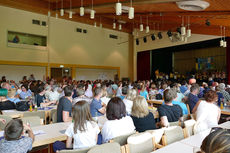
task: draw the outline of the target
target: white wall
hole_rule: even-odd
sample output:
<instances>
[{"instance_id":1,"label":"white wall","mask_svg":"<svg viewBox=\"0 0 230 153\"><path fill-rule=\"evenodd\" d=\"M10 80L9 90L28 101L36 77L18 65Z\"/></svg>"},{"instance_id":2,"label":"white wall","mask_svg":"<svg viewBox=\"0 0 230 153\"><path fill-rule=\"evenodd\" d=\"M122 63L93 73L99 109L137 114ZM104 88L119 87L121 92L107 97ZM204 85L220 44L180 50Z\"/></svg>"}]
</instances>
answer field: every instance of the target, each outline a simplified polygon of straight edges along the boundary
<instances>
[{"instance_id":1,"label":"white wall","mask_svg":"<svg viewBox=\"0 0 230 153\"><path fill-rule=\"evenodd\" d=\"M44 77L46 72L46 68L45 67L33 66L23 66L7 65L0 65L0 77L5 76L7 80L13 80L17 83L22 80L23 76L27 76L27 80L32 73L33 73L36 80L43 80L43 76Z\"/></svg>"},{"instance_id":2,"label":"white wall","mask_svg":"<svg viewBox=\"0 0 230 153\"><path fill-rule=\"evenodd\" d=\"M163 35L163 39L157 39L153 41L152 41L150 36L147 37L147 41L145 44L143 41L143 36L145 36L153 33L157 34L157 32L151 31L147 35L145 32L141 32L137 29L135 29L134 44L134 70L134 80L138 79L137 78L137 52L152 50L156 49L163 48L180 45L192 43L202 41L219 38L219 36L206 35L196 34L192 34L192 35L185 44L185 42L171 42L167 35L167 32L163 32L162 35ZM139 45L136 45L136 38L139 38ZM138 33L138 37L137 35Z\"/></svg>"},{"instance_id":3,"label":"white wall","mask_svg":"<svg viewBox=\"0 0 230 153\"><path fill-rule=\"evenodd\" d=\"M114 75L118 74L117 73L117 70L101 69L89 69L81 68L77 68L76 71L76 80L95 80L99 79L104 80L114 80Z\"/></svg>"},{"instance_id":4,"label":"white wall","mask_svg":"<svg viewBox=\"0 0 230 153\"><path fill-rule=\"evenodd\" d=\"M98 27L96 28L90 25L83 24L66 20L60 19L50 18L49 32L47 27L35 25L32 24L32 19L36 19L44 21L47 21L47 17L43 15L38 14L16 9L0 6L0 49L1 53L0 60L13 61L41 62L47 63L49 60L52 63L73 64L107 66L120 67L120 77L128 77L128 68L129 44L127 43L118 44L119 42L123 42L128 40L128 35L127 33L115 31ZM7 47L7 30L47 36L49 34L50 45L49 43L50 50L49 59L48 61L48 51L44 51L31 49L26 49ZM76 27L87 29L89 33L85 34L76 32ZM119 36L119 39L117 40L109 38L109 34L114 34Z\"/></svg>"}]
</instances>

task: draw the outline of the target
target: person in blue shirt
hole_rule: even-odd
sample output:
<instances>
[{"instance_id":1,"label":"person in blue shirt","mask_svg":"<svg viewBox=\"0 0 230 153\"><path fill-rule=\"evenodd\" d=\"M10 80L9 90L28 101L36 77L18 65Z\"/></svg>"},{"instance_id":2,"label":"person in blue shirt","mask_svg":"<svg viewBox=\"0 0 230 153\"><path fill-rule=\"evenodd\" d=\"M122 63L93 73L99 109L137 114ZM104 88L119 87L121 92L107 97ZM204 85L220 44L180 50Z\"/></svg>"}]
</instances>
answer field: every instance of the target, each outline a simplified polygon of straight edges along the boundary
<instances>
[{"instance_id":1,"label":"person in blue shirt","mask_svg":"<svg viewBox=\"0 0 230 153\"><path fill-rule=\"evenodd\" d=\"M141 85L141 90L139 94L141 95L139 96L143 96L147 101L149 99L148 92L147 93L146 88L144 84Z\"/></svg>"},{"instance_id":2,"label":"person in blue shirt","mask_svg":"<svg viewBox=\"0 0 230 153\"><path fill-rule=\"evenodd\" d=\"M181 93L183 94L188 90L187 83L185 80L181 82L183 83L182 84L180 88Z\"/></svg>"},{"instance_id":3,"label":"person in blue shirt","mask_svg":"<svg viewBox=\"0 0 230 153\"><path fill-rule=\"evenodd\" d=\"M126 96L128 91L128 87L126 86L124 87L122 87L122 95L118 97L120 97L123 101Z\"/></svg>"},{"instance_id":4,"label":"person in blue shirt","mask_svg":"<svg viewBox=\"0 0 230 153\"><path fill-rule=\"evenodd\" d=\"M21 88L22 92L19 94L21 95L19 95L22 100L26 100L28 98L32 96L32 94L30 90L29 88L28 90L28 85L22 85Z\"/></svg>"},{"instance_id":5,"label":"person in blue shirt","mask_svg":"<svg viewBox=\"0 0 230 153\"><path fill-rule=\"evenodd\" d=\"M20 99L15 97L16 93L16 89L14 88L10 88L12 89L9 89L8 93L7 97L8 95L7 99L10 100L10 101L15 103L16 104L18 102L20 102Z\"/></svg>"},{"instance_id":6,"label":"person in blue shirt","mask_svg":"<svg viewBox=\"0 0 230 153\"><path fill-rule=\"evenodd\" d=\"M103 102L102 104L101 97L103 93L101 88L100 87L96 87L94 93L94 97L90 105L90 112L93 118L94 117L101 116L105 114L106 110L106 106Z\"/></svg>"},{"instance_id":7,"label":"person in blue shirt","mask_svg":"<svg viewBox=\"0 0 230 153\"><path fill-rule=\"evenodd\" d=\"M193 84L190 89L190 92L188 96L188 100L190 111L191 113L195 113L196 111L196 107L195 106L197 102L198 104L199 99L197 95L198 95L199 91L200 88L198 84Z\"/></svg>"}]
</instances>

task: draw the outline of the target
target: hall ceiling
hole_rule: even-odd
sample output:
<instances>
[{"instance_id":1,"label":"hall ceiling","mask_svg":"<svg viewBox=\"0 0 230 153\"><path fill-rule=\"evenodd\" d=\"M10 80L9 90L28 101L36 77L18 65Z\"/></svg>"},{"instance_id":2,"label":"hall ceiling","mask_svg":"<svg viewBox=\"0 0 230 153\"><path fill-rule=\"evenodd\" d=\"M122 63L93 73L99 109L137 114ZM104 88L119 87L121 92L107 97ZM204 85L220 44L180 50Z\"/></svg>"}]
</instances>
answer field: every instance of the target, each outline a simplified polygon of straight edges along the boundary
<instances>
[{"instance_id":1,"label":"hall ceiling","mask_svg":"<svg viewBox=\"0 0 230 153\"><path fill-rule=\"evenodd\" d=\"M132 32L134 28L139 28L140 18L142 18L142 22L146 27L146 22L147 18L151 30L157 30L166 31L170 29L173 31L182 24L182 17L186 25L189 18L190 22L190 28L192 29L192 33L214 35L220 35L220 26L226 26L226 35L230 37L230 0L204 0L210 3L210 6L206 10L197 12L188 11L182 10L177 6L175 2L180 0L133 0L133 6L135 9L135 19L129 20L127 12L123 12L121 16L115 16L115 4L118 0L93 0L93 7L96 12L95 19L90 19L89 15L89 11L92 7L92 0L83 0L83 5L85 9L85 15L82 17L80 17L79 12L79 8L81 5L81 0L63 0L63 4L61 0L0 0L0 5L6 6L38 13L43 14L47 14L48 10L50 10L53 17L57 11L58 14L63 5L65 10L65 14L62 18L59 13L59 17L60 18L93 25L96 21L98 26L100 22L101 22L105 28L112 29L112 25L114 21L118 22L118 20L123 22L122 27L122 31L130 33ZM70 8L70 1L72 4L72 11L75 12L72 19L68 19L68 12ZM130 0L119 0L123 6L130 6ZM205 25L207 19L210 23L210 26Z\"/></svg>"}]
</instances>

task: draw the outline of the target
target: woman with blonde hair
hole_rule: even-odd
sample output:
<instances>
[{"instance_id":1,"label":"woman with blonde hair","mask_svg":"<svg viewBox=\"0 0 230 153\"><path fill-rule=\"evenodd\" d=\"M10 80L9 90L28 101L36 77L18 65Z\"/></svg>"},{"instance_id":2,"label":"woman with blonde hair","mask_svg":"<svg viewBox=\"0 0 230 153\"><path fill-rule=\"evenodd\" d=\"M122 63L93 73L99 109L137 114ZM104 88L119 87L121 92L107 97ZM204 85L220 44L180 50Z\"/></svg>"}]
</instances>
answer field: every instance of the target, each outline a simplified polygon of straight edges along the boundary
<instances>
[{"instance_id":1,"label":"woman with blonde hair","mask_svg":"<svg viewBox=\"0 0 230 153\"><path fill-rule=\"evenodd\" d=\"M124 99L123 101L125 104L126 108L126 112L129 116L131 113L132 108L133 104L133 100L137 97L137 91L134 89L129 89L127 93L127 95Z\"/></svg>"},{"instance_id":2,"label":"woman with blonde hair","mask_svg":"<svg viewBox=\"0 0 230 153\"><path fill-rule=\"evenodd\" d=\"M154 116L150 111L149 113L148 106L147 102L145 98L141 96L137 96L133 102L132 113L131 112L131 117L133 120L134 124L136 128L136 131L141 132L145 132L143 131L149 130L156 129L155 121Z\"/></svg>"}]
</instances>

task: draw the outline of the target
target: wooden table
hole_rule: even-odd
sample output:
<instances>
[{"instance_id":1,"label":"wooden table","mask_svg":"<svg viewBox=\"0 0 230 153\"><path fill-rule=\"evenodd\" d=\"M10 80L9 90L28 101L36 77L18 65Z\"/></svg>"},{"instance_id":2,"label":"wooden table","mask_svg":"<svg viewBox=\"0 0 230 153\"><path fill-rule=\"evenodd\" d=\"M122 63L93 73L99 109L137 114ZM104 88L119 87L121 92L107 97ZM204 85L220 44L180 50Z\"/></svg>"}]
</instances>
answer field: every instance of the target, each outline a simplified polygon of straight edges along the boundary
<instances>
[{"instance_id":1,"label":"wooden table","mask_svg":"<svg viewBox=\"0 0 230 153\"><path fill-rule=\"evenodd\" d=\"M163 100L147 100L148 103L152 105L154 104L155 105L162 105L163 104Z\"/></svg>"},{"instance_id":2,"label":"wooden table","mask_svg":"<svg viewBox=\"0 0 230 153\"><path fill-rule=\"evenodd\" d=\"M171 144L170 144L162 148L152 152L153 153L193 153L193 147L182 143L180 142L176 142Z\"/></svg>"},{"instance_id":3,"label":"wooden table","mask_svg":"<svg viewBox=\"0 0 230 153\"><path fill-rule=\"evenodd\" d=\"M13 110L4 110L2 111L3 115L5 115L9 116L13 118L19 118L23 117L24 112L30 112L28 111L18 111L15 109ZM57 106L47 106L50 107L54 107L52 109L46 110L37 110L40 111L45 111L46 115L46 116L50 116L50 114L51 110L56 109L57 109Z\"/></svg>"},{"instance_id":4,"label":"wooden table","mask_svg":"<svg viewBox=\"0 0 230 153\"><path fill-rule=\"evenodd\" d=\"M226 115L230 115L230 107L223 107L225 108L221 109L221 114Z\"/></svg>"}]
</instances>

